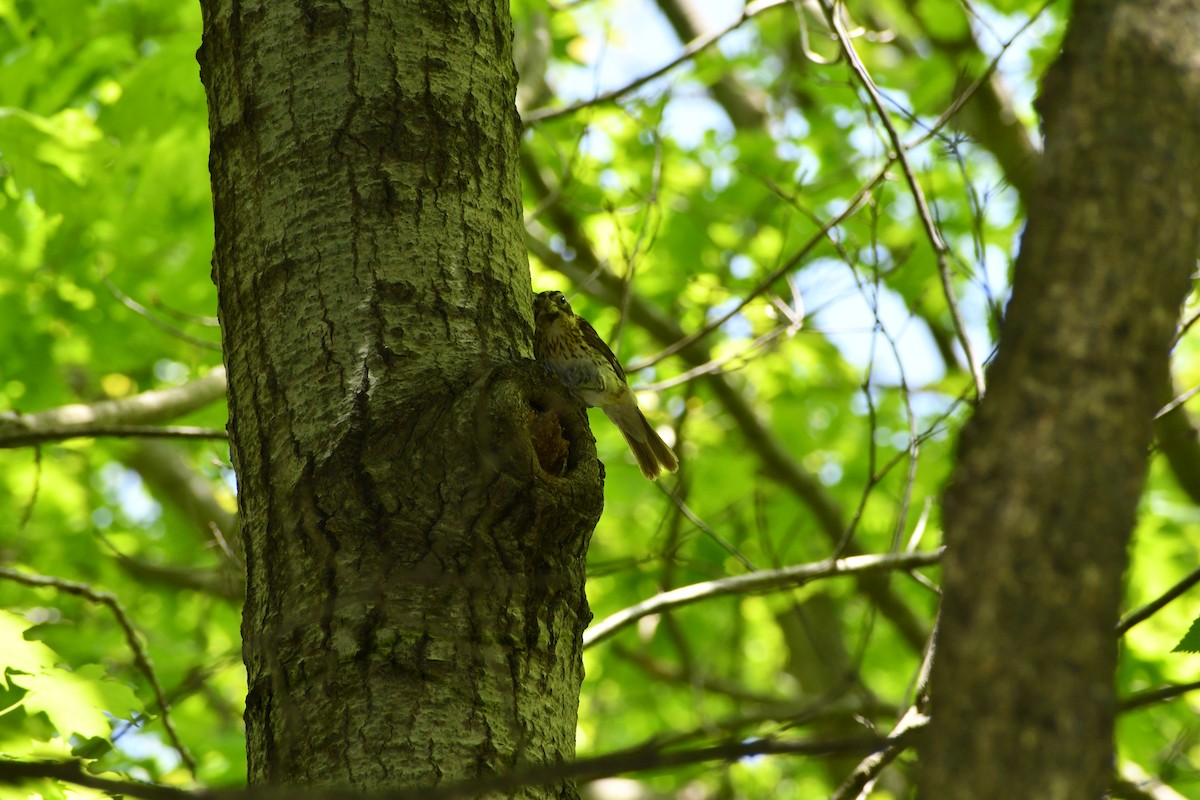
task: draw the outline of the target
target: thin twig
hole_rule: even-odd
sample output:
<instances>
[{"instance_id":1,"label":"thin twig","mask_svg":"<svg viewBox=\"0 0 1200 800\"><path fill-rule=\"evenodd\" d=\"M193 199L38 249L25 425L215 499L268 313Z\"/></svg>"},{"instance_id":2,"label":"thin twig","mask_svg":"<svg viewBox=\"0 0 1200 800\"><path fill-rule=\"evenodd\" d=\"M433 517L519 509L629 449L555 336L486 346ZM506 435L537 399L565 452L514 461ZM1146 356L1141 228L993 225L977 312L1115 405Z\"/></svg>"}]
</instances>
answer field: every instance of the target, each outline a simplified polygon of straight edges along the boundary
<instances>
[{"instance_id":1,"label":"thin twig","mask_svg":"<svg viewBox=\"0 0 1200 800\"><path fill-rule=\"evenodd\" d=\"M801 755L816 756L872 752L898 743L880 736L860 735L825 739L799 739L767 737L726 741L690 749L666 750L656 742L596 757L532 766L504 774L437 786L366 792L350 789L328 788L307 788L300 794L295 787L261 787L188 792L163 786L102 778L84 772L80 761L31 763L0 759L0 784L11 784L41 778L54 779L143 800L292 800L300 795L309 800L455 800L512 793L526 787L555 785L570 781L584 783L619 774L648 771L708 762L733 762L754 756L773 755Z\"/></svg>"},{"instance_id":2,"label":"thin twig","mask_svg":"<svg viewBox=\"0 0 1200 800\"><path fill-rule=\"evenodd\" d=\"M39 446L34 448L34 462L33 483L29 498L23 508L16 530L18 534L23 534L31 518L39 496L43 467L42 450Z\"/></svg>"},{"instance_id":3,"label":"thin twig","mask_svg":"<svg viewBox=\"0 0 1200 800\"><path fill-rule=\"evenodd\" d=\"M85 761L25 762L0 758L0 784L14 785L34 780L56 780L104 792L112 796L127 796L147 800L197 800L216 796L207 792L190 792L173 787L101 777L84 770Z\"/></svg>"},{"instance_id":4,"label":"thin twig","mask_svg":"<svg viewBox=\"0 0 1200 800\"><path fill-rule=\"evenodd\" d=\"M665 380L633 387L635 391L646 391L659 392L682 385L706 375L717 373L727 374L742 369L751 361L754 354L783 334L794 331L793 323L773 328L750 342L744 349L712 359L700 365ZM728 363L738 361L736 366L725 368Z\"/></svg>"},{"instance_id":5,"label":"thin twig","mask_svg":"<svg viewBox=\"0 0 1200 800\"><path fill-rule=\"evenodd\" d=\"M1200 319L1200 311L1190 317L1182 324L1179 327L1172 342L1172 350L1176 346L1183 337Z\"/></svg>"},{"instance_id":6,"label":"thin twig","mask_svg":"<svg viewBox=\"0 0 1200 800\"><path fill-rule=\"evenodd\" d=\"M136 667L142 672L151 687L160 710L163 724L169 738L195 780L196 764L192 756L178 735L170 714L170 706L147 653L140 641L137 631L115 595L106 591L97 590L86 584L54 577L27 573L6 567L0 567L0 577L21 584L34 587L49 587L65 593L81 597L91 602L107 606L124 632L128 644L133 654Z\"/></svg>"},{"instance_id":7,"label":"thin twig","mask_svg":"<svg viewBox=\"0 0 1200 800\"><path fill-rule=\"evenodd\" d=\"M894 152L895 159L899 162L917 207L918 213L935 254L943 289L956 333L962 347L975 383L977 398L984 395L984 379L981 367L968 338L965 324L955 296L947 255L948 249L935 224L923 191L908 159L905 147L880 94L864 64L859 57L842 23L840 13L829 0L821 0L822 6L847 60L848 65L866 91L886 130Z\"/></svg>"},{"instance_id":8,"label":"thin twig","mask_svg":"<svg viewBox=\"0 0 1200 800\"><path fill-rule=\"evenodd\" d=\"M1002 58L1018 39L1037 21L1046 10L1058 0L1046 0L1040 8L1035 12L1006 40L1001 43L998 51L981 74L961 93L951 102L925 134L909 144L909 149L918 146L933 137L978 91L996 71Z\"/></svg>"},{"instance_id":9,"label":"thin twig","mask_svg":"<svg viewBox=\"0 0 1200 800\"><path fill-rule=\"evenodd\" d=\"M590 99L559 108L544 108L531 111L523 119L525 126L572 114L589 107L610 103L650 82L692 58L761 13L770 9L786 5L792 0L760 0L745 6L740 16L724 28L698 37L687 44L677 57L659 68L648 73L621 87L600 94Z\"/></svg>"},{"instance_id":10,"label":"thin twig","mask_svg":"<svg viewBox=\"0 0 1200 800\"><path fill-rule=\"evenodd\" d=\"M860 496L858 504L845 530L833 550L832 557L836 558L842 555L847 545L852 539L864 514L870 496L881 479L877 473L878 448L876 440L877 424L877 411L870 388L870 384L875 358L876 337L872 334L866 368L860 388L867 406L867 479Z\"/></svg>"},{"instance_id":11,"label":"thin twig","mask_svg":"<svg viewBox=\"0 0 1200 800\"><path fill-rule=\"evenodd\" d=\"M196 337L179 328L156 317L147 308L119 289L106 274L102 279L106 287L122 304L160 329L181 340L198 347L219 352L221 348L220 344Z\"/></svg>"},{"instance_id":12,"label":"thin twig","mask_svg":"<svg viewBox=\"0 0 1200 800\"><path fill-rule=\"evenodd\" d=\"M1200 393L1200 384L1178 396L1164 406L1154 415L1153 419L1157 420L1184 404L1197 394Z\"/></svg>"},{"instance_id":13,"label":"thin twig","mask_svg":"<svg viewBox=\"0 0 1200 800\"><path fill-rule=\"evenodd\" d=\"M622 273L622 286L618 308L618 319L610 339L613 352L620 354L620 345L629 306L632 285L637 269L640 254L651 250L656 239L661 221L660 193L663 170L663 153L662 140L657 128L650 128L654 143L654 157L651 170L649 193L642 206L644 213L643 219L631 248L626 248L619 219L614 209L609 209L617 241L627 268ZM630 112L625 113L637 122L641 123Z\"/></svg>"},{"instance_id":14,"label":"thin twig","mask_svg":"<svg viewBox=\"0 0 1200 800\"><path fill-rule=\"evenodd\" d=\"M723 680L717 677L705 675L696 676L671 664L654 659L642 648L628 648L616 643L613 647L613 653L618 657L630 662L645 672L649 677L666 682L681 684L708 692L723 695L740 702L772 707L780 706L788 703L790 699L780 695L771 695L753 691L730 681ZM794 709L789 709L782 717L791 718L795 717ZM761 721L758 717L753 721Z\"/></svg>"},{"instance_id":15,"label":"thin twig","mask_svg":"<svg viewBox=\"0 0 1200 800\"><path fill-rule=\"evenodd\" d=\"M714 541L720 547L732 556L748 569L754 571L758 568L729 541L705 522L692 511L678 492L669 491L661 484L657 484L660 490L669 497L683 515L687 519L703 533Z\"/></svg>"},{"instance_id":16,"label":"thin twig","mask_svg":"<svg viewBox=\"0 0 1200 800\"><path fill-rule=\"evenodd\" d=\"M909 570L938 563L943 553L941 549L932 552L894 555L863 555L762 571L689 585L662 593L620 611L592 626L584 633L583 644L586 649L613 635L622 628L642 618L670 609L717 597L735 594L746 594L786 588L793 588L813 580L830 577L894 570Z\"/></svg>"},{"instance_id":17,"label":"thin twig","mask_svg":"<svg viewBox=\"0 0 1200 800\"><path fill-rule=\"evenodd\" d=\"M228 433L224 430L193 426L115 425L101 425L88 428L63 428L7 434L0 431L0 449L23 447L37 444L81 438L98 438L102 437L125 438L170 438L183 439L228 440Z\"/></svg>"},{"instance_id":18,"label":"thin twig","mask_svg":"<svg viewBox=\"0 0 1200 800\"><path fill-rule=\"evenodd\" d=\"M1121 770L1123 774L1114 778L1109 790L1109 796L1115 800L1187 800L1189 799L1162 782L1161 778L1149 776L1135 764L1125 763Z\"/></svg>"},{"instance_id":19,"label":"thin twig","mask_svg":"<svg viewBox=\"0 0 1200 800\"><path fill-rule=\"evenodd\" d=\"M909 144L894 145L896 152L889 155L883 167L872 180L860 188L841 214L821 225L821 230L781 267L769 275L731 311L678 341L653 356L631 366L631 372L650 366L709 334L742 310L749 302L763 292L781 276L792 269L825 237L832 228L846 220L858 207L862 201L886 175L893 162L909 150L927 141L938 133L961 108L996 69L1001 58L1020 36L1054 0L1047 0L1046 4L1023 26L1001 46L1000 51L977 80L965 89L923 134ZM768 183L768 187L784 199L788 199L783 193ZM971 350L967 349L966 354L970 363ZM979 371L972 367L973 375ZM793 201L789 200L792 205L799 208ZM956 310L952 301L951 310ZM956 327L956 334L962 331ZM946 266L943 258L941 266Z\"/></svg>"},{"instance_id":20,"label":"thin twig","mask_svg":"<svg viewBox=\"0 0 1200 800\"><path fill-rule=\"evenodd\" d=\"M1197 568L1184 577L1156 599L1129 613L1119 621L1115 629L1118 636L1123 635L1136 625L1144 621L1178 597L1200 581L1200 568Z\"/></svg>"},{"instance_id":21,"label":"thin twig","mask_svg":"<svg viewBox=\"0 0 1200 800\"><path fill-rule=\"evenodd\" d=\"M1189 683L1164 687L1157 689L1134 694L1120 701L1118 707L1119 712L1127 712L1166 700L1175 698L1200 689L1200 681L1194 681Z\"/></svg>"},{"instance_id":22,"label":"thin twig","mask_svg":"<svg viewBox=\"0 0 1200 800\"><path fill-rule=\"evenodd\" d=\"M865 757L847 777L830 798L833 800L850 800L867 796L870 787L886 767L911 745L912 735L924 730L929 724L930 718L911 706L897 723L888 736L894 743Z\"/></svg>"},{"instance_id":23,"label":"thin twig","mask_svg":"<svg viewBox=\"0 0 1200 800\"><path fill-rule=\"evenodd\" d=\"M854 214L876 186L886 177L890 161L872 179L863 184L841 212L823 223L817 232L788 259L764 278L731 309L726 313L708 323L703 327L678 339L651 357L630 366L629 371L634 372L652 365L665 358L676 353L720 327L739 313L753 300L768 289L778 280L796 268L805 257L828 237L831 230Z\"/></svg>"}]
</instances>

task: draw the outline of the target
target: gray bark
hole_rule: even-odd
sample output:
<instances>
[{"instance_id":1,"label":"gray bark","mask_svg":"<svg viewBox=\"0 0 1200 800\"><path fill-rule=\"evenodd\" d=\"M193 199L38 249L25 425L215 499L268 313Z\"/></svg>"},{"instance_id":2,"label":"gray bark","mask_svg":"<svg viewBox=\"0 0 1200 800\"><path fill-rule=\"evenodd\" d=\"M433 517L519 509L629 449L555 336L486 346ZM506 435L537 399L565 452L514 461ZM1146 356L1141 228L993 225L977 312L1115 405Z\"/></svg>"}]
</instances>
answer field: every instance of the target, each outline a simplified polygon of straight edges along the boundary
<instances>
[{"instance_id":1,"label":"gray bark","mask_svg":"<svg viewBox=\"0 0 1200 800\"><path fill-rule=\"evenodd\" d=\"M1076 3L1061 57L1046 79L1038 106L1045 120L1046 153L1034 188L998 355L989 372L988 392L962 436L958 465L945 498L944 594L932 680L932 724L922 757L924 796L940 798L1099 798L1112 781L1117 617L1129 538L1146 469L1154 414L1167 373L1172 334L1200 245L1200 10L1184 0L1149 2L1092 0Z\"/></svg>"},{"instance_id":2,"label":"gray bark","mask_svg":"<svg viewBox=\"0 0 1200 800\"><path fill-rule=\"evenodd\" d=\"M249 573L243 632L249 687L246 716L251 784L344 785L364 789L451 783L572 757L582 668L580 635L590 616L583 590L584 552L602 503L600 470L583 410L558 394L531 360L531 300L516 169L519 132L508 3L453 0L326 4L204 0L204 43L198 55L209 102L216 233L214 264L229 381L230 427ZM540 439L564 434L570 448L564 477L552 478L539 467L530 421L540 421ZM527 797L575 797L570 785L519 792Z\"/></svg>"}]
</instances>

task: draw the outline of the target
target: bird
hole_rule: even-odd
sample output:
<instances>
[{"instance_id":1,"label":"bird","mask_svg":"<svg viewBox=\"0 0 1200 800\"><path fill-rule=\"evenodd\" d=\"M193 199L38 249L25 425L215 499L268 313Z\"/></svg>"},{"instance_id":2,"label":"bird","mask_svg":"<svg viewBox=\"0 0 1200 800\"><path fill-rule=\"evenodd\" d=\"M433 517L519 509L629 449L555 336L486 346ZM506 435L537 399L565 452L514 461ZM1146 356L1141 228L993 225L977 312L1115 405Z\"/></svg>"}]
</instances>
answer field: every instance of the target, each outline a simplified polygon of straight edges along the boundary
<instances>
[{"instance_id":1,"label":"bird","mask_svg":"<svg viewBox=\"0 0 1200 800\"><path fill-rule=\"evenodd\" d=\"M674 473L678 468L678 460L675 454L650 425L641 411L618 359L586 320L576 314L561 291L546 291L536 295L534 305L535 322L534 353L538 361L590 407L599 407L622 433L645 477L655 481L663 468Z\"/></svg>"}]
</instances>

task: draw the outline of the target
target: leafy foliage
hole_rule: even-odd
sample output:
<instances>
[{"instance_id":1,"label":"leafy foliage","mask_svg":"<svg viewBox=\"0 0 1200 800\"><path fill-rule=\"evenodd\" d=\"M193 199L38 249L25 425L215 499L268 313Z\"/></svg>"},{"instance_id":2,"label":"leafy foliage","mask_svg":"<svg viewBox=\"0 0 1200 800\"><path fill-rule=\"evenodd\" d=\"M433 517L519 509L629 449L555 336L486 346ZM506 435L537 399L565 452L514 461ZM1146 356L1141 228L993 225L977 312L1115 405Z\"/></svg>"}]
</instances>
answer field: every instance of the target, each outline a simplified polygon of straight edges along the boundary
<instances>
[{"instance_id":1,"label":"leafy foliage","mask_svg":"<svg viewBox=\"0 0 1200 800\"><path fill-rule=\"evenodd\" d=\"M27 412L83 401L126 397L145 389L180 384L219 363L219 351L174 337L125 305L122 298L136 299L155 319L212 344L220 339L207 319L215 312L215 294L207 273L213 229L206 166L207 130L203 95L194 61L200 28L198 6L168 2L65 2L0 4L0 260L6 265L0 274L0 409ZM227 599L177 587L152 568L169 566L213 570L223 559L207 529L199 531L187 512L155 491L130 466L146 448L131 441L99 439L2 452L0 488L4 564L26 573L45 573L116 594L139 630L184 741L197 751L199 781L218 784L237 782L245 771L240 716L245 690L239 655L237 606ZM117 621L101 606L59 592L0 581L6 679L0 735L7 758L90 756L97 771L109 768L168 783L192 781L161 726L161 712ZM176 448L212 485L214 494L232 510L232 496L221 477L229 471L224 447L200 445ZM213 406L187 421L222 429L224 409Z\"/></svg>"},{"instance_id":2,"label":"leafy foliage","mask_svg":"<svg viewBox=\"0 0 1200 800\"><path fill-rule=\"evenodd\" d=\"M1022 222L1021 199L996 152L1000 135L1038 139L1029 98L1061 39L1065 9L1022 0L964 4L948 0L851 4L853 43L880 91L948 252L949 292L891 139L818 15L799 17L791 3L771 7L677 68L616 100L541 119L538 112L589 98L659 67L678 49L677 33L634 1L546 5L513 2L524 85L542 87L540 108L523 107L526 208L535 289L563 289L629 367L649 418L674 436L682 462L677 491L643 480L615 429L596 413L593 426L607 470L606 511L592 542L588 596L598 620L671 587L830 557L848 532L864 553L937 546L938 503L974 384L948 297L957 305L977 364L993 347ZM208 262L212 241L204 99L194 60L201 30L197 4L150 0L0 2L0 411L24 413L185 383L220 363ZM223 443L177 443L167 448L99 437L0 452L0 562L13 569L81 582L116 595L135 624L171 705L170 717L197 764L193 773L172 743L155 696L119 624L106 609L64 592L1 580L0 754L21 759L85 755L93 767L169 784L233 785L246 777L240 715L246 687L240 657L236 552L216 537L196 498L233 512L232 477ZM758 595L715 599L646 618L590 650L578 731L581 756L655 741L675 748L789 732L816 737L890 728L908 705L938 598L922 581L896 574L885 586L916 623L908 627L846 577ZM1154 459L1127 589L1130 609L1155 599L1197 563L1196 512L1166 464ZM646 791L728 797L829 796L855 761L770 756L639 777ZM1196 794L1194 700L1186 696L1128 710L1120 720L1120 759ZM1171 651L1200 606L1192 592L1125 634L1119 687L1126 696L1194 677L1194 658ZM972 136L938 119L1004 51L996 72L1017 99L1006 109L1020 125L994 118ZM1175 358L1180 386L1196 382L1195 344L1184 336ZM219 403L176 422L222 429L225 409ZM878 797L911 791L903 765L884 774ZM164 479L182 462L205 488L181 490ZM674 337L712 327L692 348L664 354ZM696 4L713 29L741 13L731 4L721 12ZM522 58L540 37L548 43L544 60Z\"/></svg>"}]
</instances>

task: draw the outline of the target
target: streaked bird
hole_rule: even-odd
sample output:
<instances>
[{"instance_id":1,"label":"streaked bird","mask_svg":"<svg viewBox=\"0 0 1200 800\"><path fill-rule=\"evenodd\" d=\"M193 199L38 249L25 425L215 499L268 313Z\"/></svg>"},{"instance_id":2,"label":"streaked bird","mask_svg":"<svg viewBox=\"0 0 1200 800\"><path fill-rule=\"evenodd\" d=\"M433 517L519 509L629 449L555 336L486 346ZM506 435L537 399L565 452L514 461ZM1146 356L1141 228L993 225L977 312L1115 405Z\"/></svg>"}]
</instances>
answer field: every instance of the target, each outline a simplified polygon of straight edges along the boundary
<instances>
[{"instance_id":1,"label":"streaked bird","mask_svg":"<svg viewBox=\"0 0 1200 800\"><path fill-rule=\"evenodd\" d=\"M569 303L560 291L538 293L534 302L535 322L534 350L536 358L589 406L600 407L622 433L645 477L656 480L662 468L674 473L679 466L674 453L650 425L639 408L634 393L630 390L623 370L616 357L588 322L574 313Z\"/></svg>"}]
</instances>

